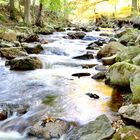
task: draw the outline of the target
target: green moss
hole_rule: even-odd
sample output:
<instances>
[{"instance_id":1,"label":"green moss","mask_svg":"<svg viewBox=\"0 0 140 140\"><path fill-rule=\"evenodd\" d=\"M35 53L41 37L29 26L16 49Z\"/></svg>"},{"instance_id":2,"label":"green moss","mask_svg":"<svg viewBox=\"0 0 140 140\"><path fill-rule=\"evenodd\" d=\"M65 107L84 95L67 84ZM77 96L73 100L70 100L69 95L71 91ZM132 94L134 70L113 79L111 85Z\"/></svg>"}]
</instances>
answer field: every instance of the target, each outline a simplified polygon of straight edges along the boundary
<instances>
[{"instance_id":1,"label":"green moss","mask_svg":"<svg viewBox=\"0 0 140 140\"><path fill-rule=\"evenodd\" d=\"M44 98L46 99L43 99L42 103L45 104L50 105L54 102L57 97L58 96L53 95L49 95Z\"/></svg>"}]
</instances>

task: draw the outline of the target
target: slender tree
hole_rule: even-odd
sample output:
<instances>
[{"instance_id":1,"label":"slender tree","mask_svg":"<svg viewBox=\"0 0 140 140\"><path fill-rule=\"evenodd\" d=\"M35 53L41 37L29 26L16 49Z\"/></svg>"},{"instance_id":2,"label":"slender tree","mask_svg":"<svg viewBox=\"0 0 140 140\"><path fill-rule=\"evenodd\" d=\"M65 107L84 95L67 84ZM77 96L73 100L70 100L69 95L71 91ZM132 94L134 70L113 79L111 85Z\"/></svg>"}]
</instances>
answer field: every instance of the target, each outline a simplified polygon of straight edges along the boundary
<instances>
[{"instance_id":1,"label":"slender tree","mask_svg":"<svg viewBox=\"0 0 140 140\"><path fill-rule=\"evenodd\" d=\"M28 25L30 25L31 21L30 9L31 1L29 0L24 0L24 22Z\"/></svg>"},{"instance_id":2,"label":"slender tree","mask_svg":"<svg viewBox=\"0 0 140 140\"><path fill-rule=\"evenodd\" d=\"M10 19L15 20L15 9L14 0L9 0L10 6Z\"/></svg>"},{"instance_id":3,"label":"slender tree","mask_svg":"<svg viewBox=\"0 0 140 140\"><path fill-rule=\"evenodd\" d=\"M43 22L42 24L42 14L43 4L43 0L40 0L39 10L36 18L35 25L38 26L42 26Z\"/></svg>"},{"instance_id":4,"label":"slender tree","mask_svg":"<svg viewBox=\"0 0 140 140\"><path fill-rule=\"evenodd\" d=\"M137 0L132 0L132 11L138 10L137 9Z\"/></svg>"}]
</instances>

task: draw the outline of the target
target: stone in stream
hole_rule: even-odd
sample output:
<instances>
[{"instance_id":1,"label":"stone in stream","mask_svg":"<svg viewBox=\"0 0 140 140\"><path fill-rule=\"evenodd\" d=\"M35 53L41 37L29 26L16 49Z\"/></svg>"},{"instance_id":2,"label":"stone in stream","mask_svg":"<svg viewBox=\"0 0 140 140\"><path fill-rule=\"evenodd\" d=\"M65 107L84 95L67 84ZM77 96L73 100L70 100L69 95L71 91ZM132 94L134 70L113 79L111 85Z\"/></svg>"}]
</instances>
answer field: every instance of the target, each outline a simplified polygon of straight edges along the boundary
<instances>
[{"instance_id":1,"label":"stone in stream","mask_svg":"<svg viewBox=\"0 0 140 140\"><path fill-rule=\"evenodd\" d=\"M87 69L95 67L97 64L82 64L82 68L85 69L83 68Z\"/></svg>"},{"instance_id":2,"label":"stone in stream","mask_svg":"<svg viewBox=\"0 0 140 140\"><path fill-rule=\"evenodd\" d=\"M7 119L8 113L6 109L2 107L0 107L0 121Z\"/></svg>"},{"instance_id":3,"label":"stone in stream","mask_svg":"<svg viewBox=\"0 0 140 140\"><path fill-rule=\"evenodd\" d=\"M114 131L111 125L111 123L109 119L104 115L99 116L95 121L93 121L89 122L89 123L82 126L81 127L72 129L71 131L66 134L65 139L66 140L100 140L111 139L111 138L114 133Z\"/></svg>"},{"instance_id":4,"label":"stone in stream","mask_svg":"<svg viewBox=\"0 0 140 140\"><path fill-rule=\"evenodd\" d=\"M121 51L126 48L126 47L118 42L111 42L109 43L102 48L97 54L97 58L100 59L103 57L109 57L116 54L117 52Z\"/></svg>"},{"instance_id":5,"label":"stone in stream","mask_svg":"<svg viewBox=\"0 0 140 140\"><path fill-rule=\"evenodd\" d=\"M109 41L110 42L114 42L118 40L114 38L110 38Z\"/></svg>"},{"instance_id":6,"label":"stone in stream","mask_svg":"<svg viewBox=\"0 0 140 140\"><path fill-rule=\"evenodd\" d=\"M135 105L131 104L130 105L124 106L122 106L119 110L119 112L123 119L129 124L137 126L140 128L140 104L133 104Z\"/></svg>"},{"instance_id":7,"label":"stone in stream","mask_svg":"<svg viewBox=\"0 0 140 140\"><path fill-rule=\"evenodd\" d=\"M93 59L94 58L93 54L87 53L79 56L73 57L73 59L80 59L84 60Z\"/></svg>"},{"instance_id":8,"label":"stone in stream","mask_svg":"<svg viewBox=\"0 0 140 140\"><path fill-rule=\"evenodd\" d=\"M100 72L99 72L92 76L92 79L104 79L106 77L106 73L102 71Z\"/></svg>"},{"instance_id":9,"label":"stone in stream","mask_svg":"<svg viewBox=\"0 0 140 140\"><path fill-rule=\"evenodd\" d=\"M24 42L30 43L33 42L39 42L39 36L35 34L31 34L33 35L29 35L25 38Z\"/></svg>"},{"instance_id":10,"label":"stone in stream","mask_svg":"<svg viewBox=\"0 0 140 140\"><path fill-rule=\"evenodd\" d=\"M140 103L140 73L139 73L135 75L130 79L130 87L133 94L132 101L132 103Z\"/></svg>"},{"instance_id":11,"label":"stone in stream","mask_svg":"<svg viewBox=\"0 0 140 140\"><path fill-rule=\"evenodd\" d=\"M139 140L140 138L140 130L138 128L131 126L127 126L123 128L122 128L116 133L114 135L112 139L110 140Z\"/></svg>"},{"instance_id":12,"label":"stone in stream","mask_svg":"<svg viewBox=\"0 0 140 140\"><path fill-rule=\"evenodd\" d=\"M31 127L29 131L29 135L35 136L41 138L49 139L54 138L59 138L64 134L66 133L69 128L69 123L60 119L49 117L47 118L46 118L38 122L32 127Z\"/></svg>"},{"instance_id":13,"label":"stone in stream","mask_svg":"<svg viewBox=\"0 0 140 140\"><path fill-rule=\"evenodd\" d=\"M104 40L100 40L100 39L96 41L93 42L99 46L104 46L102 45L106 42Z\"/></svg>"},{"instance_id":14,"label":"stone in stream","mask_svg":"<svg viewBox=\"0 0 140 140\"><path fill-rule=\"evenodd\" d=\"M36 57L27 57L23 58L20 58L8 61L6 61L6 65L9 65L10 66L10 70L33 70L42 68L42 62Z\"/></svg>"},{"instance_id":15,"label":"stone in stream","mask_svg":"<svg viewBox=\"0 0 140 140\"><path fill-rule=\"evenodd\" d=\"M96 94L90 93L86 93L86 96L87 94L90 98L99 99L99 96Z\"/></svg>"},{"instance_id":16,"label":"stone in stream","mask_svg":"<svg viewBox=\"0 0 140 140\"><path fill-rule=\"evenodd\" d=\"M86 49L89 50L98 50L102 48L100 47L96 44L97 43L92 42L93 43L90 43Z\"/></svg>"},{"instance_id":17,"label":"stone in stream","mask_svg":"<svg viewBox=\"0 0 140 140\"><path fill-rule=\"evenodd\" d=\"M107 78L109 78L112 84L121 86L126 87L128 86L129 88L130 82L130 78L132 78L135 74L140 72L140 68L138 66L125 62L118 62L116 63L111 66L110 67L106 75L107 75Z\"/></svg>"},{"instance_id":18,"label":"stone in stream","mask_svg":"<svg viewBox=\"0 0 140 140\"><path fill-rule=\"evenodd\" d=\"M72 74L72 76L78 77L78 78L86 76L90 76L92 74L88 73L74 73L76 74Z\"/></svg>"},{"instance_id":19,"label":"stone in stream","mask_svg":"<svg viewBox=\"0 0 140 140\"><path fill-rule=\"evenodd\" d=\"M115 63L116 61L116 55L117 57L116 53L115 55L108 57L102 57L102 60L101 58L103 65L111 65Z\"/></svg>"},{"instance_id":20,"label":"stone in stream","mask_svg":"<svg viewBox=\"0 0 140 140\"><path fill-rule=\"evenodd\" d=\"M23 48L19 47L11 47L9 48L0 48L0 56L3 57L7 58L8 59L13 59L17 57L25 56L29 55L27 53Z\"/></svg>"},{"instance_id":21,"label":"stone in stream","mask_svg":"<svg viewBox=\"0 0 140 140\"><path fill-rule=\"evenodd\" d=\"M105 72L109 69L105 66L103 65L96 65L95 68L95 70L100 71L104 71Z\"/></svg>"},{"instance_id":22,"label":"stone in stream","mask_svg":"<svg viewBox=\"0 0 140 140\"><path fill-rule=\"evenodd\" d=\"M27 51L28 54L38 54L44 50L42 46L40 45L42 44L33 44L27 43L23 43L21 44L23 48Z\"/></svg>"},{"instance_id":23,"label":"stone in stream","mask_svg":"<svg viewBox=\"0 0 140 140\"><path fill-rule=\"evenodd\" d=\"M5 48L16 47L16 45L12 42L0 41L0 48Z\"/></svg>"},{"instance_id":24,"label":"stone in stream","mask_svg":"<svg viewBox=\"0 0 140 140\"><path fill-rule=\"evenodd\" d=\"M78 32L69 32L67 35L72 39L83 39L86 34L85 33L81 31L76 31Z\"/></svg>"}]
</instances>

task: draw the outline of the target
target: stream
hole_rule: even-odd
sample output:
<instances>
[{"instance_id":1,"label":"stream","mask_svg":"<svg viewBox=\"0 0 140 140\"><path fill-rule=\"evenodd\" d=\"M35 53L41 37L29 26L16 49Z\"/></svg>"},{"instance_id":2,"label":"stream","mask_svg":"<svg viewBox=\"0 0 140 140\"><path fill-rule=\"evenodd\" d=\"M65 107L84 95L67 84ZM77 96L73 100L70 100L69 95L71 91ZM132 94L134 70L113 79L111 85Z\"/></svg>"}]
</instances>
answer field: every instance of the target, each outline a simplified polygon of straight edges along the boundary
<instances>
[{"instance_id":1,"label":"stream","mask_svg":"<svg viewBox=\"0 0 140 140\"><path fill-rule=\"evenodd\" d=\"M30 56L36 56L42 61L43 65L43 69L39 69L30 71L12 71L8 69L10 68L5 66L5 60L3 59L0 60L0 105L3 106L8 104L12 110L9 118L5 120L0 122L0 140L23 140L27 139L32 140L37 140L37 138L29 138L26 134L29 127L37 121L44 116L52 116L57 118L61 118L67 121L77 122L81 125L85 124L95 119L102 114L106 114L112 121L117 116L117 112L115 112L115 104L119 100L114 100L114 96L116 96L113 89L105 84L102 80L97 81L91 78L92 75L98 72L94 67L87 69L81 67L86 64L91 64L100 65L101 63L96 58L88 60L84 60L72 59L72 57L78 56L87 53L86 47L92 42L101 38L105 40L110 40L106 37L101 37L98 35L102 32L97 32L93 31L86 34L92 38L82 39L66 39L62 37L67 35L68 30L64 32L57 32L52 35L40 35L40 38L46 38L50 43L46 44L42 44L44 51L40 54ZM73 73L82 73L86 72L91 74L91 76L79 77L81 78L72 76ZM93 99L86 95L86 93L93 93L99 95L100 99ZM20 116L16 108L21 108L24 112L24 108L27 108L27 112ZM91 51L89 52L96 56L97 51Z\"/></svg>"}]
</instances>

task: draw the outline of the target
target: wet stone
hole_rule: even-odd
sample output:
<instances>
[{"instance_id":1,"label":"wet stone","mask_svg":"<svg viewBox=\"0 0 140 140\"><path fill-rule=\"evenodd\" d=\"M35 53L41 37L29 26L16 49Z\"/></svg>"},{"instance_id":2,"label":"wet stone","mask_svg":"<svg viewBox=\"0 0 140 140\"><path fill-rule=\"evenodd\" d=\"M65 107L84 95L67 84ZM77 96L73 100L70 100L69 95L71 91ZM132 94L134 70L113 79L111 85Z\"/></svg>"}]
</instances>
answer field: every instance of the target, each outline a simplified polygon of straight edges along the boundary
<instances>
[{"instance_id":1,"label":"wet stone","mask_svg":"<svg viewBox=\"0 0 140 140\"><path fill-rule=\"evenodd\" d=\"M91 98L97 99L101 98L96 94L90 93L86 93L86 95L87 95Z\"/></svg>"},{"instance_id":2,"label":"wet stone","mask_svg":"<svg viewBox=\"0 0 140 140\"><path fill-rule=\"evenodd\" d=\"M64 134L65 134L69 127L69 124L66 122L60 119L49 117L47 118L46 118L38 122L32 127L31 128L29 132L29 135L36 136L40 138L50 139L51 138L59 138Z\"/></svg>"},{"instance_id":3,"label":"wet stone","mask_svg":"<svg viewBox=\"0 0 140 140\"><path fill-rule=\"evenodd\" d=\"M0 121L7 119L7 115L8 113L6 109L1 107L0 108Z\"/></svg>"},{"instance_id":4,"label":"wet stone","mask_svg":"<svg viewBox=\"0 0 140 140\"><path fill-rule=\"evenodd\" d=\"M96 65L95 68L95 70L102 71L106 72L108 69L106 66L102 65Z\"/></svg>"},{"instance_id":5,"label":"wet stone","mask_svg":"<svg viewBox=\"0 0 140 140\"><path fill-rule=\"evenodd\" d=\"M81 77L88 76L92 75L89 73L74 73L76 74L72 74L72 76L80 78Z\"/></svg>"},{"instance_id":6,"label":"wet stone","mask_svg":"<svg viewBox=\"0 0 140 140\"><path fill-rule=\"evenodd\" d=\"M79 56L73 57L73 59L80 59L84 60L93 59L94 58L93 54L90 54L89 53Z\"/></svg>"},{"instance_id":7,"label":"wet stone","mask_svg":"<svg viewBox=\"0 0 140 140\"><path fill-rule=\"evenodd\" d=\"M89 50L98 50L102 48L100 47L96 44L97 43L92 42L94 43L90 43L86 49Z\"/></svg>"},{"instance_id":8,"label":"wet stone","mask_svg":"<svg viewBox=\"0 0 140 140\"><path fill-rule=\"evenodd\" d=\"M107 73L104 72L100 72L96 73L96 74L92 76L92 79L103 79L107 76L105 74Z\"/></svg>"},{"instance_id":9,"label":"wet stone","mask_svg":"<svg viewBox=\"0 0 140 140\"><path fill-rule=\"evenodd\" d=\"M76 31L78 32L70 32L67 34L70 38L71 39L83 39L86 34L85 33L81 31Z\"/></svg>"}]
</instances>

